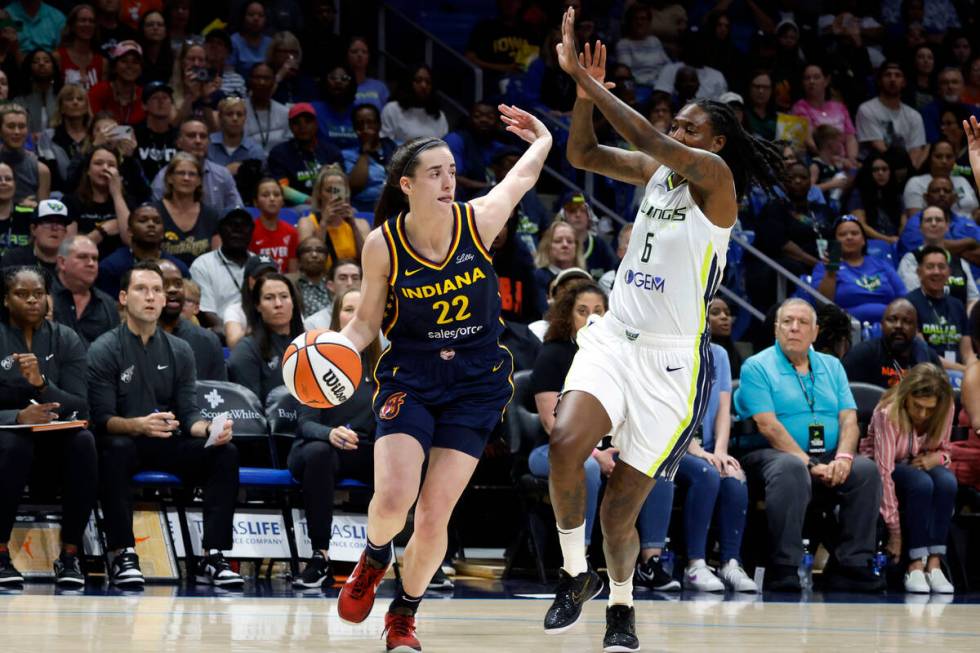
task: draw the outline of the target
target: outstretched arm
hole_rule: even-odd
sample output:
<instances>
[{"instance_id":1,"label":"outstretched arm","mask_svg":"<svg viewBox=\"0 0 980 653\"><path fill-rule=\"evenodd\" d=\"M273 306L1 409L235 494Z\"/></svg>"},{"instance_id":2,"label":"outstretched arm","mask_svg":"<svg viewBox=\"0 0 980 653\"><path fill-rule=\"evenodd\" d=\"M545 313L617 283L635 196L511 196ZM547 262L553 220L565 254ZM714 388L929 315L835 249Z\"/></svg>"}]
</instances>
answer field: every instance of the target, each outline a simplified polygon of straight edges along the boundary
<instances>
[{"instance_id":1,"label":"outstretched arm","mask_svg":"<svg viewBox=\"0 0 980 653\"><path fill-rule=\"evenodd\" d=\"M593 120L594 104L588 94L579 85L573 112L567 148L567 158L574 167L600 174L634 185L644 186L659 166L653 158L643 152L631 151L599 144L595 133ZM613 83L604 83L607 47L597 40L594 52L587 43L583 54L579 54L579 61L589 75L607 88L614 88Z\"/></svg>"},{"instance_id":2,"label":"outstretched arm","mask_svg":"<svg viewBox=\"0 0 980 653\"><path fill-rule=\"evenodd\" d=\"M531 145L504 178L485 195L472 201L478 230L484 244L487 248L502 229L520 200L536 184L544 165L552 144L552 136L542 122L529 113L517 107L502 104L498 107L507 130Z\"/></svg>"},{"instance_id":3,"label":"outstretched arm","mask_svg":"<svg viewBox=\"0 0 980 653\"><path fill-rule=\"evenodd\" d=\"M577 56L574 38L574 9L570 8L564 16L562 28L562 41L557 47L559 64L564 71L572 76L579 87L584 90L618 133L639 150L683 176L702 199L701 205L706 215L729 227L737 211L732 174L725 162L717 155L706 150L691 148L658 131L646 118L617 98L602 84L589 75Z\"/></svg>"}]
</instances>

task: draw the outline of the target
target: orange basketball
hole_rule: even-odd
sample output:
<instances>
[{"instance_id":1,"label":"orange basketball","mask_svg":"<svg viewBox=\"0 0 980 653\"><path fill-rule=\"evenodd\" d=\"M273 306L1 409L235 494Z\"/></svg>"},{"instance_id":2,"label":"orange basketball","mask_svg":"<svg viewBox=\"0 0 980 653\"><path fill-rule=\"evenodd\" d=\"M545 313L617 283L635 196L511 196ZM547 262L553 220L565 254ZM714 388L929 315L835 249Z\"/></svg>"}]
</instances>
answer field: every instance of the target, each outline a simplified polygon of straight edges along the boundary
<instances>
[{"instance_id":1,"label":"orange basketball","mask_svg":"<svg viewBox=\"0 0 980 653\"><path fill-rule=\"evenodd\" d=\"M282 359L282 367L284 383L292 395L303 404L317 408L331 408L347 401L358 387L362 374L362 367L359 353L349 339L337 332L320 329L306 332L296 337L287 348Z\"/></svg>"}]
</instances>

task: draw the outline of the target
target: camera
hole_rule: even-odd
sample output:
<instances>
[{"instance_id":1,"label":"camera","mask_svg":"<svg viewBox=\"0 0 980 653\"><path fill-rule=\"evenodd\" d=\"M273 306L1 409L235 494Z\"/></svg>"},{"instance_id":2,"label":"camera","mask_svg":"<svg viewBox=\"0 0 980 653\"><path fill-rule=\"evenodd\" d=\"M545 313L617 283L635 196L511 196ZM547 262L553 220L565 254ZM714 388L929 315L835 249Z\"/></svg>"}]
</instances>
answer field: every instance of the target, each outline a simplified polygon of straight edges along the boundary
<instances>
[{"instance_id":1,"label":"camera","mask_svg":"<svg viewBox=\"0 0 980 653\"><path fill-rule=\"evenodd\" d=\"M204 82L208 82L214 79L214 76L208 68L204 67L194 67L191 72L191 78L196 81Z\"/></svg>"}]
</instances>

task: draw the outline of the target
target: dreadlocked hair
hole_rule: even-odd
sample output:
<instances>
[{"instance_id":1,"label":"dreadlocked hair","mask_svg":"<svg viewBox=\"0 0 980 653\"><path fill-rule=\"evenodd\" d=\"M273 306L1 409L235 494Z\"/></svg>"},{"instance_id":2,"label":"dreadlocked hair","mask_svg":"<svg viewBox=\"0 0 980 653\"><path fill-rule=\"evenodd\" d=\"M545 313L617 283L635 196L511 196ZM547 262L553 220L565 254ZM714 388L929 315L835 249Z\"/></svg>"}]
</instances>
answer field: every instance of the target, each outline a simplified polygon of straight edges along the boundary
<instances>
[{"instance_id":1,"label":"dreadlocked hair","mask_svg":"<svg viewBox=\"0 0 980 653\"><path fill-rule=\"evenodd\" d=\"M780 187L780 180L783 173L783 163L781 152L770 142L746 131L731 108L727 104L707 99L698 99L690 103L707 112L714 134L726 136L725 145L718 153L731 170L738 198L742 196L748 185L753 181L759 184L766 193L771 195L776 187Z\"/></svg>"},{"instance_id":2,"label":"dreadlocked hair","mask_svg":"<svg viewBox=\"0 0 980 653\"><path fill-rule=\"evenodd\" d=\"M418 137L408 141L399 147L392 156L386 171L386 179L380 196L375 207L374 227L380 226L389 218L401 212L408 211L409 207L407 197L401 189L400 180L403 176L412 177L419 164L418 156L422 151L441 146L449 148L445 142L440 139L432 137Z\"/></svg>"}]
</instances>

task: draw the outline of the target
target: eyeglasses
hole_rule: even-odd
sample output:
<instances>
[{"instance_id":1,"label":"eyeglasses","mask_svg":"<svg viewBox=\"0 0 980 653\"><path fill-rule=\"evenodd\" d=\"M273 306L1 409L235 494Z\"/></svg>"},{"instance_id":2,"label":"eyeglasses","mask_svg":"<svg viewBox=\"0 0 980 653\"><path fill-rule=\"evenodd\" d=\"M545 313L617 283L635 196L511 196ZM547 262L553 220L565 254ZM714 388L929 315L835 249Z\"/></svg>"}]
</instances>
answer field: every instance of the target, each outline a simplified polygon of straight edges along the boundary
<instances>
[{"instance_id":1,"label":"eyeglasses","mask_svg":"<svg viewBox=\"0 0 980 653\"><path fill-rule=\"evenodd\" d=\"M302 256L306 254L321 254L325 255L328 254L328 250L324 247L325 248L316 247L305 249L298 251L298 255Z\"/></svg>"},{"instance_id":2,"label":"eyeglasses","mask_svg":"<svg viewBox=\"0 0 980 653\"><path fill-rule=\"evenodd\" d=\"M888 172L889 168L885 166L874 166L871 168L872 172Z\"/></svg>"},{"instance_id":3,"label":"eyeglasses","mask_svg":"<svg viewBox=\"0 0 980 653\"><path fill-rule=\"evenodd\" d=\"M327 76L327 80L335 82L349 82L351 79L351 77L345 73L343 74L331 74Z\"/></svg>"}]
</instances>

